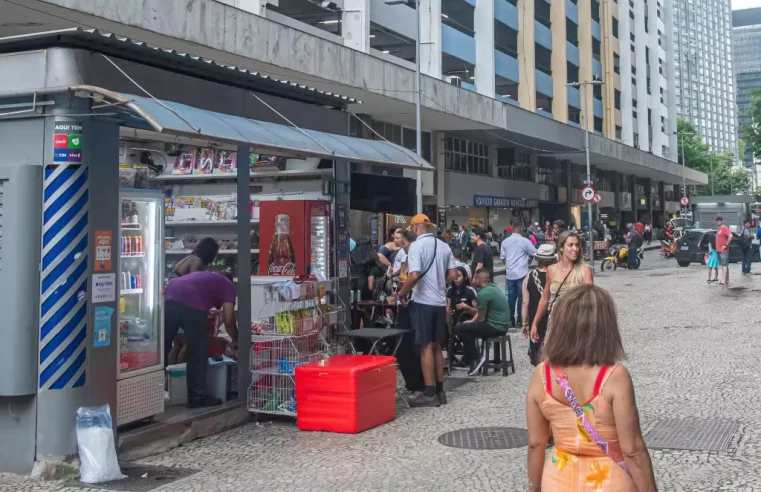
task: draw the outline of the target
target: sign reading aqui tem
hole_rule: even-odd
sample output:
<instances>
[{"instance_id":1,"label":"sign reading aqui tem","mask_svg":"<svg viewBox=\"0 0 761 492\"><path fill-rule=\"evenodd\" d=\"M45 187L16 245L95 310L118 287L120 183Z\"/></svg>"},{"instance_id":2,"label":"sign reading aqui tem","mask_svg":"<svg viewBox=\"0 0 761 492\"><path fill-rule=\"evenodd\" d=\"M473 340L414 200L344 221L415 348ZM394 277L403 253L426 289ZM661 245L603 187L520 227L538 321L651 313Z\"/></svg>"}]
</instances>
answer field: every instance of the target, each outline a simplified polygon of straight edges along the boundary
<instances>
[{"instance_id":1,"label":"sign reading aqui tem","mask_svg":"<svg viewBox=\"0 0 761 492\"><path fill-rule=\"evenodd\" d=\"M54 140L53 161L57 163L82 163L82 123L69 121L55 121Z\"/></svg>"},{"instance_id":2,"label":"sign reading aqui tem","mask_svg":"<svg viewBox=\"0 0 761 492\"><path fill-rule=\"evenodd\" d=\"M491 196L473 195L473 206L476 207L501 208L538 208L538 200L536 199L515 198Z\"/></svg>"},{"instance_id":3,"label":"sign reading aqui tem","mask_svg":"<svg viewBox=\"0 0 761 492\"><path fill-rule=\"evenodd\" d=\"M111 257L112 251L112 231L108 230L95 230L95 262L94 267L95 271L111 271L112 267Z\"/></svg>"}]
</instances>

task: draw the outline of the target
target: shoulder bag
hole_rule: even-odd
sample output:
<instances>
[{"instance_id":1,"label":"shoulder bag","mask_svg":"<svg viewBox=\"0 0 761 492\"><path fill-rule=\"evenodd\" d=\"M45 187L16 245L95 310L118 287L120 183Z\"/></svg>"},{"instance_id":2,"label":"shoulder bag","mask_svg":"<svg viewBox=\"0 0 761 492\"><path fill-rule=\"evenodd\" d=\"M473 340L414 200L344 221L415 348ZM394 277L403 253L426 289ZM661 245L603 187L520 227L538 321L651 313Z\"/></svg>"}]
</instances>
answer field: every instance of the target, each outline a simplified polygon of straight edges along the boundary
<instances>
[{"instance_id":1,"label":"shoulder bag","mask_svg":"<svg viewBox=\"0 0 761 492\"><path fill-rule=\"evenodd\" d=\"M436 261L437 249L438 241L439 240L434 237L433 236L434 243L434 247L433 256L430 263L428 265L421 273L418 279L418 282L426 275ZM409 301L412 302L412 300ZM411 291L410 294L412 293Z\"/></svg>"},{"instance_id":2,"label":"shoulder bag","mask_svg":"<svg viewBox=\"0 0 761 492\"><path fill-rule=\"evenodd\" d=\"M548 315L550 313L554 304L560 296L562 288L568 278L573 271L575 270L576 266L573 266L566 275L558 288L557 293L550 301L547 311Z\"/></svg>"},{"instance_id":3,"label":"shoulder bag","mask_svg":"<svg viewBox=\"0 0 761 492\"><path fill-rule=\"evenodd\" d=\"M593 442L609 457L621 467L624 471L628 473L624 459L621 454L610 449L609 443L596 431L587 418L579 404L577 399L568 382L567 377L562 369L558 367L553 367L557 383L562 390L577 419Z\"/></svg>"}]
</instances>

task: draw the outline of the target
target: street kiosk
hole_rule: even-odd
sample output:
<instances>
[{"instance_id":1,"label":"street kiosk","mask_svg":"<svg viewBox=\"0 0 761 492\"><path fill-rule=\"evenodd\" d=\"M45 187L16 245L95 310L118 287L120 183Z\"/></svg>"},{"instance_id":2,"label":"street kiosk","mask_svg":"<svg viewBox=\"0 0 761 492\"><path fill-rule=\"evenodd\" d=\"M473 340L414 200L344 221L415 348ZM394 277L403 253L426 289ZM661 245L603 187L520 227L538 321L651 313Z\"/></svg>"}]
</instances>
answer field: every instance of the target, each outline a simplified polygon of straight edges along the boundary
<instances>
[{"instance_id":1,"label":"street kiosk","mask_svg":"<svg viewBox=\"0 0 761 492\"><path fill-rule=\"evenodd\" d=\"M35 50L8 52L18 39L0 43L0 124L0 198L1 230L0 269L0 311L5 318L0 325L0 450L0 472L28 473L36 461L57 460L76 454L75 415L77 407L110 404L116 426L162 413L164 406L164 380L162 298L164 251L164 198L155 192L123 190L119 183L120 141L125 138L237 152L238 162L247 163L252 152L302 159L317 158L332 161L332 167L319 175L325 195L330 197L330 213L349 210L350 163L432 170L431 166L411 151L385 141L366 140L274 123L155 98L120 75L116 89L131 86L131 93L88 83L101 79L102 58L95 53L101 37L109 49L121 42L119 50L136 68L140 57L183 58L188 88L197 88L206 108L214 105L214 87L248 98L251 92L241 86L241 71L225 68L237 82L228 87L189 76L191 61L183 54L171 53L100 33L75 29L69 35L86 49L60 45L61 34L52 48L36 40ZM247 369L251 332L251 283L239 280L251 278L252 250L237 248L239 366ZM248 164L236 166L237 216L234 229L239 245L250 241L252 177ZM348 236L344 222L330 219L333 266L348 262ZM244 401L251 376L241 369L238 379L238 398ZM340 287L348 300L348 278L340 278ZM153 78L171 74L153 66ZM211 66L208 61L193 59L200 64Z\"/></svg>"}]
</instances>

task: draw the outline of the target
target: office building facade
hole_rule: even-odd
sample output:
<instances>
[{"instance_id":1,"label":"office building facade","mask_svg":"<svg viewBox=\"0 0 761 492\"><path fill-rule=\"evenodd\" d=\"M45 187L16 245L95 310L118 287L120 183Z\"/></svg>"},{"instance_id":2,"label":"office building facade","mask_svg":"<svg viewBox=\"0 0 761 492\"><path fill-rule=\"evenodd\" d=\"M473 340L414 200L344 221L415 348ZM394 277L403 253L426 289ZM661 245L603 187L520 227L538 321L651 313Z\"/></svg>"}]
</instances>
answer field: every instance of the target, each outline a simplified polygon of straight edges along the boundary
<instances>
[{"instance_id":1,"label":"office building facade","mask_svg":"<svg viewBox=\"0 0 761 492\"><path fill-rule=\"evenodd\" d=\"M743 126L750 123L750 118L745 114L750 105L753 91L761 89L761 8L755 8L735 11L732 14L732 41L733 63L735 82L738 123L738 137L743 138ZM747 145L744 155L740 156L745 166L751 168L753 164L753 158L750 149Z\"/></svg>"},{"instance_id":2,"label":"office building facade","mask_svg":"<svg viewBox=\"0 0 761 492\"><path fill-rule=\"evenodd\" d=\"M705 142L709 143L711 151L736 153L736 113L732 66L733 62L731 47L731 8L729 0L674 0L674 48L677 115L692 122Z\"/></svg>"},{"instance_id":3,"label":"office building facade","mask_svg":"<svg viewBox=\"0 0 761 492\"><path fill-rule=\"evenodd\" d=\"M421 70L426 74L577 127L586 124L591 131L666 158L675 158L676 103L668 88L674 86L670 1L642 0L570 0L551 2L544 0L420 0ZM343 18L343 37L362 47L356 40L367 38L372 51L414 62L415 2L390 6L382 0L371 0L370 25L347 24L353 13L347 11ZM567 84L602 79L603 85L581 89ZM584 123L586 107L592 116Z\"/></svg>"}]
</instances>

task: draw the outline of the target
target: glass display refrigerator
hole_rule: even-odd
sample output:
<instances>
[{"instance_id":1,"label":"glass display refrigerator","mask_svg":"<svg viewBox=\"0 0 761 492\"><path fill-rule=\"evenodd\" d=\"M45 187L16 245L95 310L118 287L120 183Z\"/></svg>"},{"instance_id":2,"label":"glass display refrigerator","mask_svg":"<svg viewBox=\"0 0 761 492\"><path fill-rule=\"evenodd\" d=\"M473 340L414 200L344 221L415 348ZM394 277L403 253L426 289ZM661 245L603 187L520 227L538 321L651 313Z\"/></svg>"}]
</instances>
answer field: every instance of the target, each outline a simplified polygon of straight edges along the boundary
<instances>
[{"instance_id":1,"label":"glass display refrigerator","mask_svg":"<svg viewBox=\"0 0 761 492\"><path fill-rule=\"evenodd\" d=\"M303 275L313 275L319 280L325 280L331 277L330 252L330 202L317 200L279 200L260 202L260 261L259 276L280 276L291 277Z\"/></svg>"},{"instance_id":2,"label":"glass display refrigerator","mask_svg":"<svg viewBox=\"0 0 761 492\"><path fill-rule=\"evenodd\" d=\"M118 299L119 365L117 388L117 426L154 416L164 411L164 400L163 295L162 297L164 252L163 223L164 205L163 194L154 191L124 190L120 192L120 214L119 237L120 259L117 281L119 293Z\"/></svg>"}]
</instances>

